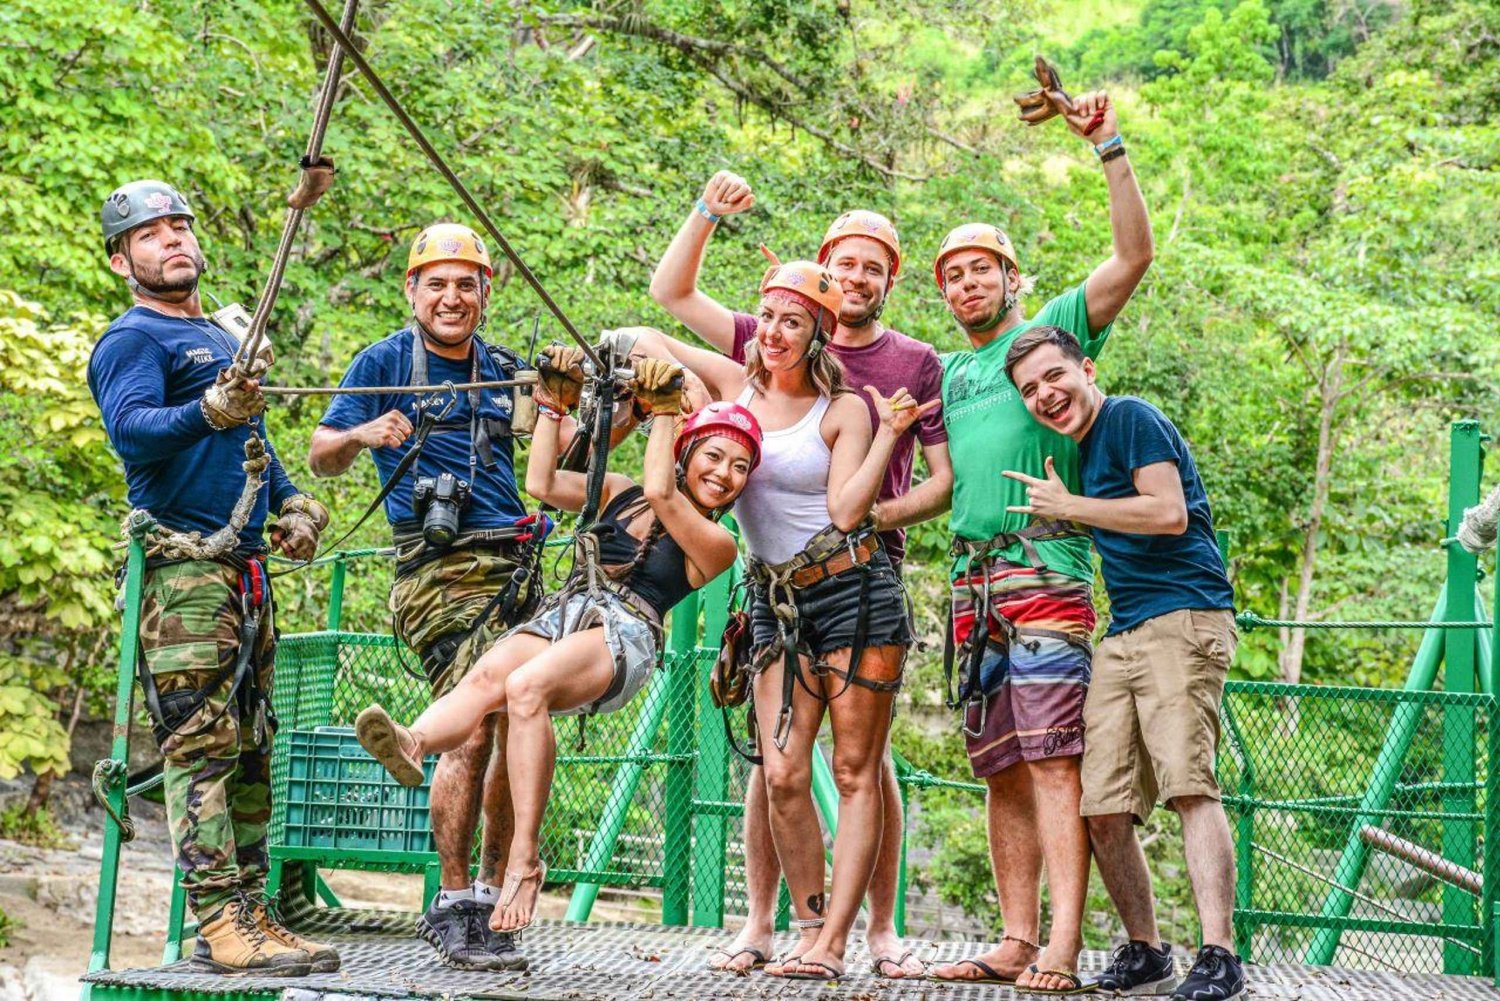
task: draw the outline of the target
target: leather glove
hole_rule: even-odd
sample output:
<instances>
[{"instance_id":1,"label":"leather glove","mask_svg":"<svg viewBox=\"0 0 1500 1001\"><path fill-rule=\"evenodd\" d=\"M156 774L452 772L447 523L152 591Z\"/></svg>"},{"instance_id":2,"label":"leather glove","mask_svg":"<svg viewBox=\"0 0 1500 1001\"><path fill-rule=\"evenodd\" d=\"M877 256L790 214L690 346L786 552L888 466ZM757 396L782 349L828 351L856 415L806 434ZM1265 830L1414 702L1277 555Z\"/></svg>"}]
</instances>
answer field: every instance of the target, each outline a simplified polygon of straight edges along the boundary
<instances>
[{"instance_id":1,"label":"leather glove","mask_svg":"<svg viewBox=\"0 0 1500 1001\"><path fill-rule=\"evenodd\" d=\"M266 409L266 399L258 385L251 386L249 381L259 379L269 366L257 357L243 371L233 365L219 372L214 385L207 390L199 405L209 424L218 431L247 424Z\"/></svg>"},{"instance_id":2,"label":"leather glove","mask_svg":"<svg viewBox=\"0 0 1500 1001\"><path fill-rule=\"evenodd\" d=\"M1072 110L1072 100L1065 91L1056 70L1040 54L1035 57L1034 74L1040 85L1040 89L1013 97L1020 108L1020 118L1029 125L1036 125L1058 115Z\"/></svg>"},{"instance_id":3,"label":"leather glove","mask_svg":"<svg viewBox=\"0 0 1500 1001\"><path fill-rule=\"evenodd\" d=\"M326 527L329 521L329 514L325 506L308 494L295 494L282 504L277 523L270 533L272 543L282 548L286 555L298 560L309 560L315 555L322 530Z\"/></svg>"},{"instance_id":4,"label":"leather glove","mask_svg":"<svg viewBox=\"0 0 1500 1001\"><path fill-rule=\"evenodd\" d=\"M662 359L644 358L636 362L633 390L637 398L648 406L652 415L676 415L682 412L684 379L682 366Z\"/></svg>"},{"instance_id":5,"label":"leather glove","mask_svg":"<svg viewBox=\"0 0 1500 1001\"><path fill-rule=\"evenodd\" d=\"M584 355L582 349L575 346L552 344L543 349L537 365L543 389L548 397L565 411L572 411L578 404L581 394L584 377L582 366Z\"/></svg>"}]
</instances>

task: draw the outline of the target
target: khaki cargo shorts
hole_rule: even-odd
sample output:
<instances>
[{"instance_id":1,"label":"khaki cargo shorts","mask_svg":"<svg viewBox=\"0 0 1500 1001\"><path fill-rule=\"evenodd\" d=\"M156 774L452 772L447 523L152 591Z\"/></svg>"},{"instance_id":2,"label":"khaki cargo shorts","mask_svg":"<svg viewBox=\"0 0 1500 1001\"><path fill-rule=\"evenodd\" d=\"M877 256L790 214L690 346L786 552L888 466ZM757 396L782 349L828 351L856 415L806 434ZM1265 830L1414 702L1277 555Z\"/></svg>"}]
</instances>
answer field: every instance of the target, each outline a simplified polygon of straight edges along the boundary
<instances>
[{"instance_id":1,"label":"khaki cargo shorts","mask_svg":"<svg viewBox=\"0 0 1500 1001\"><path fill-rule=\"evenodd\" d=\"M1232 610L1178 610L1150 619L1133 629L1102 639L1094 653L1092 676L1083 711L1086 738L1082 763L1082 815L1087 816L1129 813L1142 823L1158 800L1169 802L1178 796L1220 797L1214 768L1219 732L1219 712L1226 675L1238 641Z\"/></svg>"}]
</instances>

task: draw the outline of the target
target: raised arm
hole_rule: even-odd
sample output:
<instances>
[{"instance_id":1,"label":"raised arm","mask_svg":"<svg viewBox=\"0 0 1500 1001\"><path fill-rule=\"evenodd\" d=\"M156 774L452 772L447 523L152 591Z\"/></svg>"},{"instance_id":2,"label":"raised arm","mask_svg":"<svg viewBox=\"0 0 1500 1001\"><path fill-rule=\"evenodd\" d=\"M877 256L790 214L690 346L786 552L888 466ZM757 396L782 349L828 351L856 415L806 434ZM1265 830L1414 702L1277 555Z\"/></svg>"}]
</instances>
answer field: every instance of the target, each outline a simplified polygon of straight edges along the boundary
<instances>
[{"instance_id":1,"label":"raised arm","mask_svg":"<svg viewBox=\"0 0 1500 1001\"><path fill-rule=\"evenodd\" d=\"M647 357L673 360L687 369L700 379L714 400L734 400L743 390L746 380L743 366L720 354L694 346L653 329L647 328L642 330L633 350Z\"/></svg>"},{"instance_id":2,"label":"raised arm","mask_svg":"<svg viewBox=\"0 0 1500 1001\"><path fill-rule=\"evenodd\" d=\"M1121 312L1148 269L1154 256L1154 243L1148 212L1128 155L1114 155L1114 151L1125 148L1122 141L1103 154L1112 158L1101 163L1108 187L1113 254L1095 268L1084 287L1090 333L1102 330ZM1085 139L1096 147L1111 143L1120 138L1115 108L1105 91L1096 91L1075 99L1073 112L1063 115L1070 129L1080 136L1098 111L1103 111L1103 122Z\"/></svg>"},{"instance_id":3,"label":"raised arm","mask_svg":"<svg viewBox=\"0 0 1500 1001\"><path fill-rule=\"evenodd\" d=\"M852 394L844 394L833 401L825 418L825 427L831 421L834 437L830 445L832 452L829 474L828 509L831 522L842 531L850 532L871 512L893 449L900 435L915 421L938 406L937 399L920 405L902 388L889 401L871 386L864 389L875 402L880 421L872 441L867 408Z\"/></svg>"},{"instance_id":4,"label":"raised arm","mask_svg":"<svg viewBox=\"0 0 1500 1001\"><path fill-rule=\"evenodd\" d=\"M695 588L703 586L727 569L734 561L737 549L734 537L723 527L703 515L685 494L678 490L673 449L676 422L669 413L654 418L646 450L643 471L643 492L653 511L667 532L683 550L688 562L689 581Z\"/></svg>"},{"instance_id":5,"label":"raised arm","mask_svg":"<svg viewBox=\"0 0 1500 1001\"><path fill-rule=\"evenodd\" d=\"M717 223L708 216L724 216L748 210L755 202L749 185L741 177L723 170L710 179L699 202L692 209L669 245L653 274L649 289L651 297L678 320L721 352L730 354L734 345L734 323L732 311L698 289L698 277L706 247Z\"/></svg>"},{"instance_id":6,"label":"raised arm","mask_svg":"<svg viewBox=\"0 0 1500 1001\"><path fill-rule=\"evenodd\" d=\"M923 456L929 471L928 477L916 485L905 495L879 502L875 506L873 512L877 528L881 530L904 528L939 516L950 509L953 481L951 457L946 441L922 445Z\"/></svg>"}]
</instances>

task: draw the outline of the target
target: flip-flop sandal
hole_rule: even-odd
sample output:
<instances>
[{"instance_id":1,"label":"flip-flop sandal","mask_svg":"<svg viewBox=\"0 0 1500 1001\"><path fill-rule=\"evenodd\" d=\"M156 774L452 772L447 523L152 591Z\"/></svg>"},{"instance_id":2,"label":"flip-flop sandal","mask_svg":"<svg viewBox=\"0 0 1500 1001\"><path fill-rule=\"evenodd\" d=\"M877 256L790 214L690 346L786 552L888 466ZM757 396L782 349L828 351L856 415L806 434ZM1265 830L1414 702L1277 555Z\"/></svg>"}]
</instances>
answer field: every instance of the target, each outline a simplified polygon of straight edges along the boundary
<instances>
[{"instance_id":1,"label":"flip-flop sandal","mask_svg":"<svg viewBox=\"0 0 1500 1001\"><path fill-rule=\"evenodd\" d=\"M355 723L356 736L362 746L403 786L414 787L420 786L425 779L421 761L412 757L401 744L399 734L400 728L379 705L371 705L359 714Z\"/></svg>"},{"instance_id":2,"label":"flip-flop sandal","mask_svg":"<svg viewBox=\"0 0 1500 1001\"><path fill-rule=\"evenodd\" d=\"M804 961L799 959L796 965L803 966L817 967L827 971L828 975L800 972L784 972L780 975L786 979L832 982L837 983L844 977L845 971L839 970L826 963L815 961Z\"/></svg>"},{"instance_id":3,"label":"flip-flop sandal","mask_svg":"<svg viewBox=\"0 0 1500 1001\"><path fill-rule=\"evenodd\" d=\"M801 955L790 955L784 959L768 962L763 971L766 975L776 977L781 977L785 976L784 971L786 967L795 965L800 962ZM775 970L770 969L773 965L778 968Z\"/></svg>"},{"instance_id":4,"label":"flip-flop sandal","mask_svg":"<svg viewBox=\"0 0 1500 1001\"><path fill-rule=\"evenodd\" d=\"M980 971L984 976L974 978L957 976L949 977L940 976L935 973L928 973L925 979L942 983L965 984L1014 985L1017 980L1001 975L992 967L981 960L969 958L959 960L952 965L956 966L971 965Z\"/></svg>"},{"instance_id":5,"label":"flip-flop sandal","mask_svg":"<svg viewBox=\"0 0 1500 1001\"><path fill-rule=\"evenodd\" d=\"M1093 981L1084 982L1076 973L1058 970L1039 970L1037 964L1031 964L1026 971L1034 976L1055 976L1069 981L1069 986L1064 988L1045 988L1016 986L1016 990L1020 992L1048 996L1061 996L1093 993L1097 991L1097 983Z\"/></svg>"},{"instance_id":6,"label":"flip-flop sandal","mask_svg":"<svg viewBox=\"0 0 1500 1001\"><path fill-rule=\"evenodd\" d=\"M877 978L891 980L921 979L925 973L925 965L923 971L913 974L907 974L904 970L904 964L907 960L915 958L913 950L907 950L898 957L889 955L871 958L871 971ZM891 976L881 972L884 964L890 964L902 971L902 976Z\"/></svg>"},{"instance_id":7,"label":"flip-flop sandal","mask_svg":"<svg viewBox=\"0 0 1500 1001\"><path fill-rule=\"evenodd\" d=\"M747 974L752 971L764 968L771 961L759 950L752 947L744 947L731 952L728 948L719 947L714 950L715 956L724 956L724 965L713 965L711 961L708 967L710 972L718 972L736 974ZM739 967L727 965L743 955L749 955L754 959L749 967Z\"/></svg>"},{"instance_id":8,"label":"flip-flop sandal","mask_svg":"<svg viewBox=\"0 0 1500 1001\"><path fill-rule=\"evenodd\" d=\"M514 903L523 885L533 880L537 881L537 899L533 903L531 914L527 921L518 927L505 929L505 933L514 934L528 928L535 920L541 892L546 880L547 866L545 861L539 859L536 868L531 872L523 875L507 870L499 899L495 906L496 914L505 911Z\"/></svg>"}]
</instances>

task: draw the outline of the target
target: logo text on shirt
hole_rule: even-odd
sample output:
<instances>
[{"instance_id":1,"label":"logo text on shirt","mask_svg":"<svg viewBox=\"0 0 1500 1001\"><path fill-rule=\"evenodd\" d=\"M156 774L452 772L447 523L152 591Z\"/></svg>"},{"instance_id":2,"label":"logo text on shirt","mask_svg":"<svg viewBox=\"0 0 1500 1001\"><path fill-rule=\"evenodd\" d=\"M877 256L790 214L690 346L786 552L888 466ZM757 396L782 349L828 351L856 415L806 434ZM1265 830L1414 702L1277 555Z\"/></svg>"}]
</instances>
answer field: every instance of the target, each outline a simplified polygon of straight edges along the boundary
<instances>
[{"instance_id":1,"label":"logo text on shirt","mask_svg":"<svg viewBox=\"0 0 1500 1001\"><path fill-rule=\"evenodd\" d=\"M213 362L214 358L212 350L204 347L189 348L185 353L188 360L197 364L204 364Z\"/></svg>"}]
</instances>

